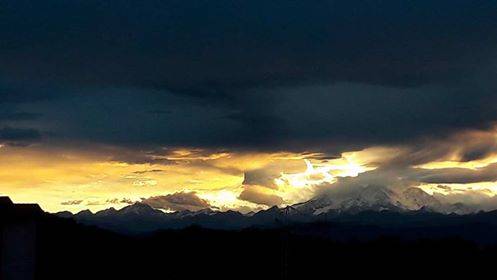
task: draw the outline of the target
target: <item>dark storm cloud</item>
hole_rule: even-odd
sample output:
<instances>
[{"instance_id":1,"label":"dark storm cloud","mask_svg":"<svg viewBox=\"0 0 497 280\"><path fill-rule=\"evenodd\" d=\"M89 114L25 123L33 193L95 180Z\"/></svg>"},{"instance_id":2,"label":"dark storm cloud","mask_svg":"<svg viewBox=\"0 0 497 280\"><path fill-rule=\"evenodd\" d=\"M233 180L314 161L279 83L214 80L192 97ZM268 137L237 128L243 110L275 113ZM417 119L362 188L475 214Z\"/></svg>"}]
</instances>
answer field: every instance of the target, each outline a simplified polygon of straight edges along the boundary
<instances>
[{"instance_id":1,"label":"dark storm cloud","mask_svg":"<svg viewBox=\"0 0 497 280\"><path fill-rule=\"evenodd\" d=\"M36 103L36 111L43 115L42 119L33 121L40 126L50 125L60 138L69 141L73 139L132 146L143 146L142 150L151 150L160 155L153 146L192 146L216 148L294 150L325 150L335 155L340 151L377 144L391 144L414 142L419 136L441 137L459 130L471 128L487 129L496 116L497 96L451 94L444 88L397 89L363 85L339 84L331 86L312 86L293 88L254 90L237 97L237 105L228 106L209 103L200 103L173 93L139 90L110 89L74 94L61 99ZM485 145L464 156L468 158L486 154ZM150 114L154 110L167 110L169 114ZM151 156L134 160L140 162L149 161ZM118 159L126 156L117 154Z\"/></svg>"},{"instance_id":2,"label":"dark storm cloud","mask_svg":"<svg viewBox=\"0 0 497 280\"><path fill-rule=\"evenodd\" d=\"M24 112L0 112L0 121L25 121L34 120L40 117L40 114Z\"/></svg>"},{"instance_id":3,"label":"dark storm cloud","mask_svg":"<svg viewBox=\"0 0 497 280\"><path fill-rule=\"evenodd\" d=\"M57 98L61 98L66 94L52 83L47 83L41 80L35 79L29 79L26 81L8 81L4 78L10 77L8 67L0 66L2 72L5 72L0 79L0 106L11 109L20 103L29 103L42 101ZM4 51L0 49L0 56L4 55ZM18 63L20 64L25 63L21 59ZM0 28L0 34L2 32ZM4 61L1 58L0 61Z\"/></svg>"},{"instance_id":4,"label":"dark storm cloud","mask_svg":"<svg viewBox=\"0 0 497 280\"><path fill-rule=\"evenodd\" d=\"M489 93L469 94L473 91L440 87L392 88L379 86L352 84L337 84L330 86L311 86L276 89L254 93L253 99L262 94L270 95L274 102L257 106L261 110L267 110L281 118L280 127L274 136L287 146L294 146L310 144L314 146L349 146L353 148L354 144L392 144L418 141L418 136L427 137L443 137L455 131L467 129L488 129L497 116L494 105L497 100L497 94Z\"/></svg>"},{"instance_id":5,"label":"dark storm cloud","mask_svg":"<svg viewBox=\"0 0 497 280\"><path fill-rule=\"evenodd\" d=\"M40 132L34 129L21 128L9 127L0 127L0 141L12 145L27 145L31 143L39 141L41 138Z\"/></svg>"},{"instance_id":6,"label":"dark storm cloud","mask_svg":"<svg viewBox=\"0 0 497 280\"><path fill-rule=\"evenodd\" d=\"M17 0L3 2L2 71L18 78L52 79L95 84L169 87L196 95L215 95L235 88L266 84L286 83L295 79L299 81L320 79L389 85L413 85L458 78L466 71L471 71L495 52L495 12L497 5L496 1L393 1L297 1L285 0L267 1L223 0L214 2L205 0L184 1L174 0L135 1L131 0L104 1L90 0L49 1Z\"/></svg>"},{"instance_id":7,"label":"dark storm cloud","mask_svg":"<svg viewBox=\"0 0 497 280\"><path fill-rule=\"evenodd\" d=\"M226 0L158 1L117 0L113 1L77 0L59 1L3 0L0 30L0 107L15 104L21 112L38 112L44 116L41 120L31 119L39 127L51 127L56 138L69 142L78 140L135 146L140 145L224 147L241 149L306 150L321 149L335 155L342 150L380 144L413 142L420 137L442 137L455 131L470 128L486 128L497 119L497 85L494 81L497 49L497 1L482 0L358 1ZM464 155L463 161L481 157L488 153L485 146Z\"/></svg>"},{"instance_id":8,"label":"dark storm cloud","mask_svg":"<svg viewBox=\"0 0 497 280\"><path fill-rule=\"evenodd\" d=\"M14 112L12 113L4 113L0 114L0 120L13 121L25 121L34 120L40 117L41 116L40 114L24 112Z\"/></svg>"}]
</instances>

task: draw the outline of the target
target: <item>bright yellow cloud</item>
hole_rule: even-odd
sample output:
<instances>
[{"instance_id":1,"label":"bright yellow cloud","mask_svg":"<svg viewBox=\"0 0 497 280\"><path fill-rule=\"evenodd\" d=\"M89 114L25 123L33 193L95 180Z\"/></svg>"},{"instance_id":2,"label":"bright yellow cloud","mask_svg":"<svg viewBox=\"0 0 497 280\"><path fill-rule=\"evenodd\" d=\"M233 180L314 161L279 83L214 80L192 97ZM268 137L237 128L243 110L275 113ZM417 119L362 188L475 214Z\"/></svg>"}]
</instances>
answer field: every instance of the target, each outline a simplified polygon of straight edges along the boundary
<instances>
[{"instance_id":1,"label":"bright yellow cloud","mask_svg":"<svg viewBox=\"0 0 497 280\"><path fill-rule=\"evenodd\" d=\"M199 167L188 163L165 164L133 164L111 161L107 161L103 158L95 157L64 151L52 151L48 153L27 148L4 148L0 154L0 193L11 196L16 202L39 202L47 211L58 211L64 209L75 211L88 208L95 210L103 209L108 207L105 202L116 198L126 198L134 200L139 200L143 197L158 195L189 189L199 191L216 190L240 185L243 179L243 173L236 174L228 173L216 168ZM79 205L61 206L62 201L83 200Z\"/></svg>"},{"instance_id":2,"label":"bright yellow cloud","mask_svg":"<svg viewBox=\"0 0 497 280\"><path fill-rule=\"evenodd\" d=\"M332 183L337 177L356 176L360 173L372 169L392 151L376 148L342 154L340 158L328 160L319 160L320 154L276 153L242 153L220 152L197 149L168 150L163 155L159 154L147 155L148 161L125 162L117 160L123 152L129 157L134 152L109 149L103 152L71 149L67 148L53 149L45 149L41 147L5 147L0 150L0 194L9 196L16 202L37 202L46 210L52 212L66 210L75 212L85 209L96 211L110 207L124 207L129 201L139 201L143 198L168 194L183 191L192 191L215 207L223 210L232 209L258 209L260 205L239 198L244 189L243 182L245 173L252 170L279 167L272 179L277 187L272 189L262 186L260 192L272 197L280 196L286 204L301 202L312 197L317 186L323 183ZM133 154L131 158L143 158Z\"/></svg>"}]
</instances>

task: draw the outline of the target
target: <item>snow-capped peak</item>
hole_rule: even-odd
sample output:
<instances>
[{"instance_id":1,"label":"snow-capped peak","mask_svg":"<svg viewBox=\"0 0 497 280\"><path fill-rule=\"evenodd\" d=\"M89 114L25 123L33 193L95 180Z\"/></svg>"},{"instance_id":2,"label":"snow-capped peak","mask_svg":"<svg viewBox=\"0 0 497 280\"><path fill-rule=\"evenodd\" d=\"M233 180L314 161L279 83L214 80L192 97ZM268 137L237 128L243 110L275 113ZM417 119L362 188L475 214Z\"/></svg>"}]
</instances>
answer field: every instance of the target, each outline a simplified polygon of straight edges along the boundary
<instances>
[{"instance_id":1,"label":"snow-capped peak","mask_svg":"<svg viewBox=\"0 0 497 280\"><path fill-rule=\"evenodd\" d=\"M434 211L438 211L442 212L442 204L437 199L420 189L413 187L398 191L386 187L370 185L362 187L342 193L322 195L310 201L294 206L302 212L310 213L317 215L332 211L337 212L359 212L371 210L374 211L382 211L386 210L395 211L414 211L422 209L428 209Z\"/></svg>"},{"instance_id":2,"label":"snow-capped peak","mask_svg":"<svg viewBox=\"0 0 497 280\"><path fill-rule=\"evenodd\" d=\"M150 206L146 204L138 202L137 202L133 204L125 207L116 212L120 214L126 214L124 215L131 214L139 215L158 214L162 214L162 212L153 208Z\"/></svg>"}]
</instances>

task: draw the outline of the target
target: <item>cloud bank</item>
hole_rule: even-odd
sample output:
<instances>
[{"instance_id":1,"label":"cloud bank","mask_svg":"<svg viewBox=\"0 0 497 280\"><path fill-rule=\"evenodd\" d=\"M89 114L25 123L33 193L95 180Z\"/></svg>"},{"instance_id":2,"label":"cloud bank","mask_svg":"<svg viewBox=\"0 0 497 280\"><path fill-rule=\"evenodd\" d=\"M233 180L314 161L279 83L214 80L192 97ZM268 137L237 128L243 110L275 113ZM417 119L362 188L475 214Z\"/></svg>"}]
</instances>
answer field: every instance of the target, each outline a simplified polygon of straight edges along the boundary
<instances>
[{"instance_id":1,"label":"cloud bank","mask_svg":"<svg viewBox=\"0 0 497 280\"><path fill-rule=\"evenodd\" d=\"M184 210L196 211L213 207L205 200L198 197L195 192L178 192L176 193L170 194L162 196L156 196L148 198L142 200L142 203L148 204L152 207L166 210L175 211L186 211Z\"/></svg>"}]
</instances>

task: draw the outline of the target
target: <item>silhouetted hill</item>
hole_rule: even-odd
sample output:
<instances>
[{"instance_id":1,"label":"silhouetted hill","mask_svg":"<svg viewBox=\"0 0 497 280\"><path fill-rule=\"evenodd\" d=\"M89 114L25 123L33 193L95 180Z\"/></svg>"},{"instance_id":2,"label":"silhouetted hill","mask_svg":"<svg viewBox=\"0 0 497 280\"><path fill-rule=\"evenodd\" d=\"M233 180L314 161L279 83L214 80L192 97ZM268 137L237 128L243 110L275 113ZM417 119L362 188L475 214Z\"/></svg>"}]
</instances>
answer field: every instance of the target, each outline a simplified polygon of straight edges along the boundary
<instances>
[{"instance_id":1,"label":"silhouetted hill","mask_svg":"<svg viewBox=\"0 0 497 280\"><path fill-rule=\"evenodd\" d=\"M469 275L473 278L478 277L492 268L497 255L497 248L493 245L497 239L497 212L481 213L468 216L444 215L428 212L405 213L391 212L363 212L356 214L335 216L335 220L288 224L282 222L280 226L264 227L252 227L234 230L220 230L208 229L197 226L159 231L146 235L124 235L79 223L71 218L61 218L41 212L35 207L9 204L2 198L0 204L2 243L2 278L13 270L18 279L197 279L201 278L224 279L325 279L365 277L402 278L407 274L411 277L445 277ZM177 216L210 217L215 224L247 217L235 212L223 213L226 217L206 211L200 214L176 213ZM294 210L274 208L255 215L258 221L270 222L288 216ZM155 213L139 204L141 211L126 210L126 216L133 215L138 219L144 213ZM111 210L107 214L116 214Z\"/></svg>"}]
</instances>

